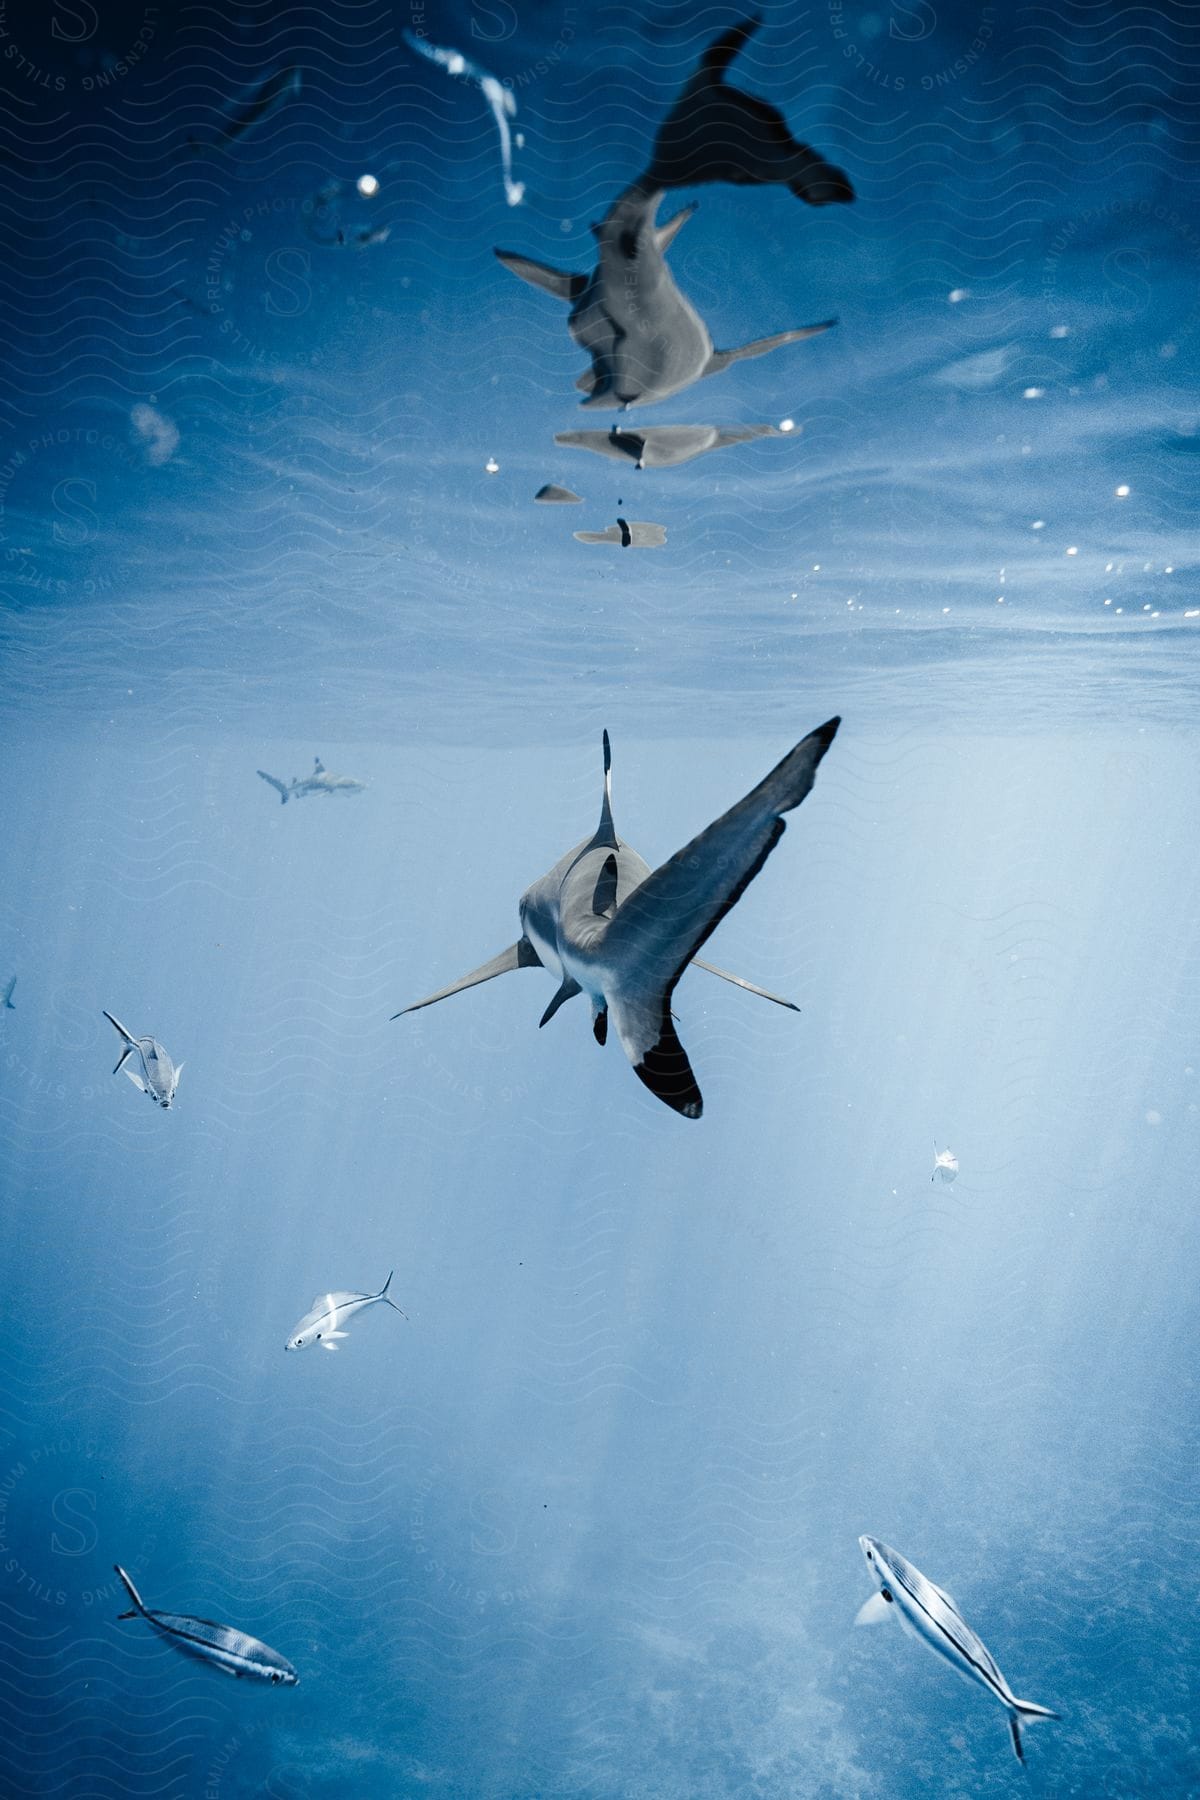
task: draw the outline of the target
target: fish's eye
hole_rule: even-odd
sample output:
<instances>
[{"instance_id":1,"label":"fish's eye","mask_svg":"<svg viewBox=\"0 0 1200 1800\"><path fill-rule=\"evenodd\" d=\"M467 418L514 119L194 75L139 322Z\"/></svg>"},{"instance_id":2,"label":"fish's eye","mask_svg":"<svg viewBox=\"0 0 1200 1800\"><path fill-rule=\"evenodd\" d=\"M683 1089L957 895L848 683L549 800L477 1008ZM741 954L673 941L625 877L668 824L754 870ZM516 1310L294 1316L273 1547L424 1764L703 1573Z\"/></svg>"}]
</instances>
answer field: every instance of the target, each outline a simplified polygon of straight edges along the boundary
<instances>
[{"instance_id":1,"label":"fish's eye","mask_svg":"<svg viewBox=\"0 0 1200 1800\"><path fill-rule=\"evenodd\" d=\"M889 1589L886 1586L881 1589L882 1596L887 1603L893 1603L893 1596Z\"/></svg>"},{"instance_id":2,"label":"fish's eye","mask_svg":"<svg viewBox=\"0 0 1200 1800\"><path fill-rule=\"evenodd\" d=\"M316 1337L319 1341L321 1339L322 1335L319 1331L316 1333Z\"/></svg>"}]
</instances>

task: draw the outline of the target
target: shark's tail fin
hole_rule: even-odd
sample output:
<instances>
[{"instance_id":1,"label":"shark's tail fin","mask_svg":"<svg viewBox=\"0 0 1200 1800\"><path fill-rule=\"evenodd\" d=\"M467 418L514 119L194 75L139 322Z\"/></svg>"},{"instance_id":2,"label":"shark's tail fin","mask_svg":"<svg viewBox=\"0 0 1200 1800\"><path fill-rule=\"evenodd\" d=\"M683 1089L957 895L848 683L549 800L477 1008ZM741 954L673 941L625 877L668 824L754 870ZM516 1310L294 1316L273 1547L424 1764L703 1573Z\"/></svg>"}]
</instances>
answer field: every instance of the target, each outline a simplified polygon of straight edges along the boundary
<instances>
[{"instance_id":1,"label":"shark's tail fin","mask_svg":"<svg viewBox=\"0 0 1200 1800\"><path fill-rule=\"evenodd\" d=\"M260 769L257 772L260 777L279 792L283 804L287 803L289 791L287 785Z\"/></svg>"},{"instance_id":2,"label":"shark's tail fin","mask_svg":"<svg viewBox=\"0 0 1200 1800\"><path fill-rule=\"evenodd\" d=\"M1053 1711L1036 1704L1015 1698L1011 1703L1012 1709L1009 1719L1010 1729L1014 1751L1019 1761L1024 1762L1024 1751L1020 1731L1021 1724L1041 1719L1058 1720L1061 1716Z\"/></svg>"},{"instance_id":3,"label":"shark's tail fin","mask_svg":"<svg viewBox=\"0 0 1200 1800\"><path fill-rule=\"evenodd\" d=\"M850 203L856 199L855 191L844 171L826 162L806 146L798 146L802 153L802 165L799 172L787 181L787 185L792 195L813 206Z\"/></svg>"},{"instance_id":4,"label":"shark's tail fin","mask_svg":"<svg viewBox=\"0 0 1200 1800\"><path fill-rule=\"evenodd\" d=\"M144 1604L132 1580L123 1568L119 1565L114 1565L114 1570L122 1582L133 1604L133 1609L122 1613L117 1617L122 1620L146 1614Z\"/></svg>"},{"instance_id":5,"label":"shark's tail fin","mask_svg":"<svg viewBox=\"0 0 1200 1800\"><path fill-rule=\"evenodd\" d=\"M636 1074L659 1099L687 1118L701 1117L702 1097L674 1027L670 1004L674 988L685 968L761 869L784 829L784 815L799 806L812 788L817 769L839 726L835 717L807 736L746 796L642 882L618 907L596 948L610 974L605 993L614 1026Z\"/></svg>"},{"instance_id":6,"label":"shark's tail fin","mask_svg":"<svg viewBox=\"0 0 1200 1800\"><path fill-rule=\"evenodd\" d=\"M389 1291L394 1272L391 1271L377 1298L386 1301L393 1309L398 1311L404 1317L408 1317L390 1296Z\"/></svg>"}]
</instances>

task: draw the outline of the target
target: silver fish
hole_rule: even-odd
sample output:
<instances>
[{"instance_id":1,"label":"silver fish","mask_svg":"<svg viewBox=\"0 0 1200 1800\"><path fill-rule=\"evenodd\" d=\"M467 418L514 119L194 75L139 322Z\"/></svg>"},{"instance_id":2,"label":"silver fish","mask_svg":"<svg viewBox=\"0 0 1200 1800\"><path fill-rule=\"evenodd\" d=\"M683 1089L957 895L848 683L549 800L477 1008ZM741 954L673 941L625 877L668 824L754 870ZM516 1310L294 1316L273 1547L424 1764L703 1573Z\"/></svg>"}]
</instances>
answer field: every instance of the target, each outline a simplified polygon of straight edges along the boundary
<instances>
[{"instance_id":1,"label":"silver fish","mask_svg":"<svg viewBox=\"0 0 1200 1800\"><path fill-rule=\"evenodd\" d=\"M288 785L262 770L257 771L260 777L279 792L282 804L286 804L289 798L297 798L312 794L354 793L365 791L366 784L353 778L329 774L319 757L314 759L313 773L305 778L294 778Z\"/></svg>"},{"instance_id":2,"label":"silver fish","mask_svg":"<svg viewBox=\"0 0 1200 1800\"><path fill-rule=\"evenodd\" d=\"M3 994L3 1008L10 1010L15 1010L15 1005L12 999L12 995L15 989L17 978L14 974L7 984Z\"/></svg>"},{"instance_id":3,"label":"silver fish","mask_svg":"<svg viewBox=\"0 0 1200 1800\"><path fill-rule=\"evenodd\" d=\"M990 1653L963 1619L954 1600L892 1548L865 1534L858 1541L873 1577L880 1584L877 1592L863 1605L855 1619L855 1625L874 1625L894 1613L904 1628L949 1663L965 1679L983 1687L1001 1703L1008 1715L1012 1744L1018 1760L1024 1762L1020 1723L1036 1719L1059 1719L1059 1714L1015 1696Z\"/></svg>"},{"instance_id":4,"label":"silver fish","mask_svg":"<svg viewBox=\"0 0 1200 1800\"><path fill-rule=\"evenodd\" d=\"M638 1078L664 1103L688 1119L701 1117L702 1097L674 1024L670 1000L689 963L794 1011L794 1004L699 959L697 953L764 864L786 827L783 815L799 806L812 788L819 765L839 728L835 717L801 740L756 787L654 872L616 833L611 807L611 753L607 731L603 736L604 786L599 826L593 835L566 854L519 898L522 933L517 942L465 977L401 1010L408 1013L517 968L543 967L561 982L539 1023L545 1025L564 1002L583 992L589 996L595 1040L606 1043L610 1011L619 1040Z\"/></svg>"},{"instance_id":5,"label":"silver fish","mask_svg":"<svg viewBox=\"0 0 1200 1800\"><path fill-rule=\"evenodd\" d=\"M184 1063L176 1066L162 1044L153 1037L135 1037L110 1013L104 1010L104 1015L124 1039L124 1047L113 1073L124 1071L133 1084L164 1109L172 1107ZM140 1072L126 1063L136 1055L140 1065Z\"/></svg>"},{"instance_id":6,"label":"silver fish","mask_svg":"<svg viewBox=\"0 0 1200 1800\"><path fill-rule=\"evenodd\" d=\"M260 1641L232 1627L193 1617L146 1608L130 1577L119 1564L113 1568L124 1585L133 1604L132 1608L117 1616L122 1620L141 1617L177 1650L211 1664L239 1679L244 1677L277 1685L294 1686L300 1678L289 1661Z\"/></svg>"},{"instance_id":7,"label":"silver fish","mask_svg":"<svg viewBox=\"0 0 1200 1800\"><path fill-rule=\"evenodd\" d=\"M341 1327L363 1309L379 1302L384 1302L407 1317L389 1295L393 1270L381 1290L374 1294L339 1291L316 1295L308 1312L300 1320L285 1345L285 1350L301 1350L319 1341L326 1350L337 1351L338 1342L348 1335Z\"/></svg>"}]
</instances>

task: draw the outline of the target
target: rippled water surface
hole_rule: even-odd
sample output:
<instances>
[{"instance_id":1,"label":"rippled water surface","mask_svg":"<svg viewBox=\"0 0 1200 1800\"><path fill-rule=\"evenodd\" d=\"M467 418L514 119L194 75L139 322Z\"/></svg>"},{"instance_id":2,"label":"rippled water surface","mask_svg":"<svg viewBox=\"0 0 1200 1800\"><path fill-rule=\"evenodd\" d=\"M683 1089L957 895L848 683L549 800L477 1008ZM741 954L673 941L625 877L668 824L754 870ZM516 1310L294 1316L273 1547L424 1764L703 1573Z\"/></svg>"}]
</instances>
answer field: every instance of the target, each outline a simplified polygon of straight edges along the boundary
<instances>
[{"instance_id":1,"label":"rippled water surface","mask_svg":"<svg viewBox=\"0 0 1200 1800\"><path fill-rule=\"evenodd\" d=\"M780 187L701 186L668 264L720 347L836 316L836 327L619 418L620 426L772 424L777 433L673 468L641 470L553 442L620 417L581 410L565 307L506 273L494 247L582 273L596 264L592 226L646 164L659 119L734 9L570 4L72 6L3 15L6 366L0 379L0 750L6 767L0 933L0 1215L7 1320L0 1383L0 1789L13 1795L673 1800L1192 1795L1200 1790L1195 1714L1197 1109L1200 1104L1200 784L1197 780L1200 19L1194 6L769 3L733 74L853 179L856 204L809 209ZM390 1015L514 941L519 893L596 825L607 727L617 827L655 867L743 794L805 733L835 712L844 720L810 797L705 954L796 1002L798 1015L689 971L672 1004L706 1102L698 1124L660 1107L576 1004L538 1031L553 985L534 969L393 1022ZM851 1629L870 1590L859 1534L890 1542L953 1596L1018 1693L1063 1714L1029 1731L1023 1776L999 1705L895 1630ZM291 1659L296 1691L235 1684L124 1622L116 1561L155 1606L238 1624ZM377 1289L393 1266L398 1304L353 1319L337 1355L283 1348L314 1292ZM506 204L496 126L480 89L414 54L403 33L463 51L509 87L521 204ZM169 1115L110 1074L120 1048L104 1008L187 1063ZM280 800L258 776L306 777L316 757L366 790ZM662 549L576 542L622 517L666 526ZM582 505L535 506L543 482L571 487ZM953 1185L929 1179L946 1146L960 1161Z\"/></svg>"}]
</instances>

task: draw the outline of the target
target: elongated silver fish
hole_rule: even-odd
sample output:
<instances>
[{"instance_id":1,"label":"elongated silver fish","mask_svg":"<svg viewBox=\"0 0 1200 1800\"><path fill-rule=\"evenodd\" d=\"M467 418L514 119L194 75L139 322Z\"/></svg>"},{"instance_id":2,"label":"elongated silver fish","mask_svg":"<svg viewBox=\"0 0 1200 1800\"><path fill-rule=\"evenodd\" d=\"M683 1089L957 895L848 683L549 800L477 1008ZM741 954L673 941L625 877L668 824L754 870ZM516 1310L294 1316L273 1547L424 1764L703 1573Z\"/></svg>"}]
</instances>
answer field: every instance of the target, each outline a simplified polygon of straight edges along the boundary
<instances>
[{"instance_id":1,"label":"elongated silver fish","mask_svg":"<svg viewBox=\"0 0 1200 1800\"><path fill-rule=\"evenodd\" d=\"M879 1583L878 1591L863 1605L855 1619L855 1625L874 1625L895 1614L903 1627L945 1660L965 1679L984 1687L1007 1711L1014 1752L1021 1763L1025 1760L1019 1725L1034 1719L1059 1719L1059 1714L1015 1696L990 1653L963 1619L952 1597L936 1586L894 1549L865 1534L858 1539L873 1578Z\"/></svg>"},{"instance_id":2,"label":"elongated silver fish","mask_svg":"<svg viewBox=\"0 0 1200 1800\"><path fill-rule=\"evenodd\" d=\"M164 1109L171 1109L184 1063L176 1066L162 1044L154 1037L133 1037L111 1013L104 1009L104 1015L124 1039L124 1047L113 1074L124 1070L131 1082ZM125 1065L135 1056L141 1069Z\"/></svg>"},{"instance_id":3,"label":"elongated silver fish","mask_svg":"<svg viewBox=\"0 0 1200 1800\"><path fill-rule=\"evenodd\" d=\"M130 1577L120 1565L114 1565L115 1572L123 1583L133 1604L131 1609L117 1616L120 1620L141 1617L177 1650L214 1665L232 1676L289 1686L297 1685L299 1677L290 1662L262 1642L232 1627L195 1617L146 1608Z\"/></svg>"},{"instance_id":4,"label":"elongated silver fish","mask_svg":"<svg viewBox=\"0 0 1200 1800\"><path fill-rule=\"evenodd\" d=\"M407 1317L388 1294L394 1271L391 1271L382 1289L373 1295L346 1291L329 1292L315 1297L309 1310L298 1323L285 1345L285 1350L301 1350L318 1341L327 1350L336 1351L339 1343L347 1334L341 1327L364 1308L383 1302Z\"/></svg>"}]
</instances>

